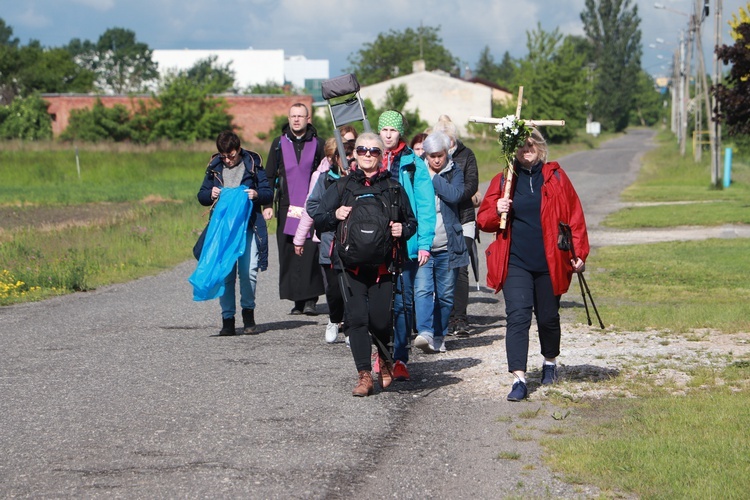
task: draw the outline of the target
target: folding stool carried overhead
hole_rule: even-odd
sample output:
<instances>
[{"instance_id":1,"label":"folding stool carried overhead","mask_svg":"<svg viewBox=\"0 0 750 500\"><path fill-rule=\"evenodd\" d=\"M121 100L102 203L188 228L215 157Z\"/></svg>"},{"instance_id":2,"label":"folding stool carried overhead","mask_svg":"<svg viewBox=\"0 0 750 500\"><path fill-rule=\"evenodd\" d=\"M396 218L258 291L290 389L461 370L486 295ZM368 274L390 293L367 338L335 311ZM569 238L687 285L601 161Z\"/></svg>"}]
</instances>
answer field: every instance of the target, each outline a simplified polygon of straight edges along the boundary
<instances>
[{"instance_id":1,"label":"folding stool carried overhead","mask_svg":"<svg viewBox=\"0 0 750 500\"><path fill-rule=\"evenodd\" d=\"M362 121L365 132L371 132L371 127L367 118L365 109L359 94L360 86L354 74L347 74L324 81L321 85L323 98L327 101L334 128L334 136L336 140L340 158L345 159L346 157L341 135L339 131L339 127L349 123Z\"/></svg>"}]
</instances>

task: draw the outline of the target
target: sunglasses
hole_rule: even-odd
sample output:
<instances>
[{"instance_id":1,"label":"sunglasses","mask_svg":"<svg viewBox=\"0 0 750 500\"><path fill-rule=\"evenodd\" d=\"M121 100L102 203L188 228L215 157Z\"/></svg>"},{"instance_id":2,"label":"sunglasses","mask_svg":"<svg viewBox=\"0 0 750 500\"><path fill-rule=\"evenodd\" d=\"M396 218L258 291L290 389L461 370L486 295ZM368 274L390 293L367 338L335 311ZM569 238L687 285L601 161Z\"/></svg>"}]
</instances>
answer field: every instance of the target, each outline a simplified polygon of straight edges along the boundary
<instances>
[{"instance_id":1,"label":"sunglasses","mask_svg":"<svg viewBox=\"0 0 750 500\"><path fill-rule=\"evenodd\" d=\"M359 146L356 148L356 152L359 156L363 156L365 155L369 152L371 156L375 157L379 157L382 153L382 149L375 147L368 148L363 146Z\"/></svg>"},{"instance_id":2,"label":"sunglasses","mask_svg":"<svg viewBox=\"0 0 750 500\"><path fill-rule=\"evenodd\" d=\"M232 154L220 154L219 157L223 160L228 160L226 159L233 160L237 157L238 152L235 152Z\"/></svg>"}]
</instances>

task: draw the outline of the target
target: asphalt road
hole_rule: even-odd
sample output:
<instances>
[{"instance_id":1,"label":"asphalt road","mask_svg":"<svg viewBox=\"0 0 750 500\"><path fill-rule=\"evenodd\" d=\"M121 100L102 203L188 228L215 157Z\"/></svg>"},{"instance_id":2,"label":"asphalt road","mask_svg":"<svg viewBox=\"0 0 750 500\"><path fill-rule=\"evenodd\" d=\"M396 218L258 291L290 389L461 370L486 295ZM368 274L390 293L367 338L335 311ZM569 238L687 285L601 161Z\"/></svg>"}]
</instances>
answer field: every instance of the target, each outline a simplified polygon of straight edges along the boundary
<instances>
[{"instance_id":1,"label":"asphalt road","mask_svg":"<svg viewBox=\"0 0 750 500\"><path fill-rule=\"evenodd\" d=\"M461 393L461 370L483 361L473 358L412 353L411 380L364 399L350 396L356 375L350 352L342 342L328 346L323 339L327 316L290 316L291 302L278 300L275 244L271 244L270 269L259 277L256 317L260 335L217 338L221 322L218 301L194 302L187 279L196 265L191 260L157 276L40 302L0 308L0 450L0 497L71 498L346 498L358 497L431 498L580 497L589 489L560 481L544 465L536 437L555 422L549 417L535 422L529 439L513 439L514 423L530 405L506 403L508 377L498 374L496 398ZM617 194L634 179L640 154L648 147L651 132L634 131L597 149L560 159L581 196L590 226L596 226L607 212L618 208ZM503 357L504 318L500 298L484 289L472 292L469 312L477 328L472 338L452 342L452 351L470 345L495 345ZM510 449L520 454L519 460L501 460L498 455ZM321 297L319 312L328 311ZM483 247L491 238L483 234Z\"/></svg>"}]
</instances>

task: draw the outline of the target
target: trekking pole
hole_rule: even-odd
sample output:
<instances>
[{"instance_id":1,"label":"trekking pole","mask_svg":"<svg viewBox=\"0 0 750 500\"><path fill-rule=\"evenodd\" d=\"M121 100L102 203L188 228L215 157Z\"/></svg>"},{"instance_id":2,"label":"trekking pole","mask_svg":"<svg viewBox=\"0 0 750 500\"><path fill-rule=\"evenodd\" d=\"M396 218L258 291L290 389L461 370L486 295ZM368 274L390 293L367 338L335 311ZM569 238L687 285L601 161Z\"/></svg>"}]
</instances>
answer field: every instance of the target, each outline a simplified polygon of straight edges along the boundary
<instances>
[{"instance_id":1,"label":"trekking pole","mask_svg":"<svg viewBox=\"0 0 750 500\"><path fill-rule=\"evenodd\" d=\"M588 325L591 327L592 323L586 299L586 293L588 294L592 307L594 310L601 329L606 329L600 316L582 271L576 273L578 276L580 286L588 321ZM567 241L573 262L577 260L572 237L572 232L570 226L564 223L560 222L560 226L563 230L564 236Z\"/></svg>"}]
</instances>

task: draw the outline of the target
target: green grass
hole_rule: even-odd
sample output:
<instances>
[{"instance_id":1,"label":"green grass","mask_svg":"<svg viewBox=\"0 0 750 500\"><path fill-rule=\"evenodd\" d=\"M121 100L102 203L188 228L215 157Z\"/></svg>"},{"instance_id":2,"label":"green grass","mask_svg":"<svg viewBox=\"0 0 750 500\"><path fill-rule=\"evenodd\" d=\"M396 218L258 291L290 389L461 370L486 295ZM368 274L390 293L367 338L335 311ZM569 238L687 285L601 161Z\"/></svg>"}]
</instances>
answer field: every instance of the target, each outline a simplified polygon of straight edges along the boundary
<instances>
[{"instance_id":1,"label":"green grass","mask_svg":"<svg viewBox=\"0 0 750 500\"><path fill-rule=\"evenodd\" d=\"M746 498L750 483L750 430L750 390L746 384L750 374L750 363L739 363L725 369L717 378L724 378L724 383L716 382L709 390L696 391L687 397L661 396L636 400L601 401L580 410L587 425L577 425L574 434L546 439L544 445L549 450L547 461L555 470L564 474L567 481L578 484L593 484L601 488L625 491L645 499L702 498Z\"/></svg>"},{"instance_id":2,"label":"green grass","mask_svg":"<svg viewBox=\"0 0 750 500\"><path fill-rule=\"evenodd\" d=\"M710 328L725 332L750 331L750 263L747 257L750 247L750 243L745 239L714 240L710 240L607 247L596 249L589 258L588 269L585 275L599 311L606 325L625 330L665 329L683 333L697 328ZM567 295L581 302L579 286L575 278ZM579 321L583 321L585 314L582 308L577 313Z\"/></svg>"},{"instance_id":3,"label":"green grass","mask_svg":"<svg viewBox=\"0 0 750 500\"><path fill-rule=\"evenodd\" d=\"M140 206L126 216L104 226L73 226L54 231L40 231L30 228L14 231L10 240L0 243L0 261L9 275L4 278L0 275L0 305L41 299L60 294L93 289L103 285L127 281L168 269L179 263L192 258L192 246L205 223L197 208L183 203L164 203L152 206ZM3 290L3 282L15 284L20 281L25 285Z\"/></svg>"},{"instance_id":4,"label":"green grass","mask_svg":"<svg viewBox=\"0 0 750 500\"><path fill-rule=\"evenodd\" d=\"M703 162L695 163L691 155L680 156L677 145L672 136L662 132L656 139L660 146L644 154L643 165L636 182L623 191L623 201L638 203L666 203L683 202L678 204L635 206L610 215L604 220L603 225L616 228L632 228L685 226L689 225L712 226L727 224L750 224L750 164L745 157L735 156L732 171L732 184L726 189L717 189L711 185L710 159L708 154L703 155Z\"/></svg>"}]
</instances>

